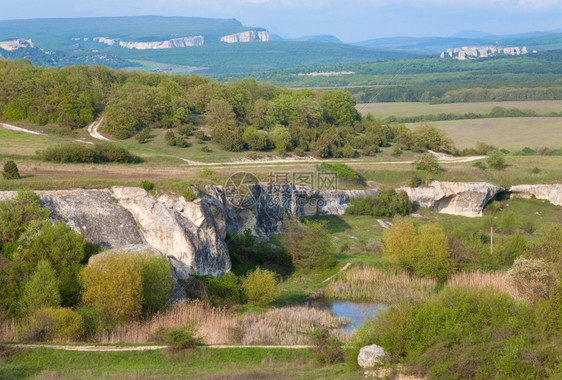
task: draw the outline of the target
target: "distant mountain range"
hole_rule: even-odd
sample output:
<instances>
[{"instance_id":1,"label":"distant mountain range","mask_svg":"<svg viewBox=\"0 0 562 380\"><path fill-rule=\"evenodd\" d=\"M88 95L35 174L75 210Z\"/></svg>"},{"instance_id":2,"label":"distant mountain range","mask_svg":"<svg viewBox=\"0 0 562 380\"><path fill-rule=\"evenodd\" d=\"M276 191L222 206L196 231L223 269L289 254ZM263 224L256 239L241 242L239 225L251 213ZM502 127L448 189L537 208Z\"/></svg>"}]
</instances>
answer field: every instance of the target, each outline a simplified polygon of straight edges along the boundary
<instances>
[{"instance_id":1,"label":"distant mountain range","mask_svg":"<svg viewBox=\"0 0 562 380\"><path fill-rule=\"evenodd\" d=\"M48 66L62 66L80 64L100 64L115 68L124 68L181 73L199 72L210 75L219 75L303 66L348 64L436 56L449 48L493 44L525 46L529 52L562 48L562 30L505 36L490 35L480 31L462 31L451 37L396 37L375 39L352 44L345 44L333 35L317 35L286 39L271 34L265 28L245 26L235 19L219 19L180 17L139 16L135 17L117 17L15 20L0 21L0 58L18 59L23 58L31 60L34 64Z\"/></svg>"},{"instance_id":2,"label":"distant mountain range","mask_svg":"<svg viewBox=\"0 0 562 380\"><path fill-rule=\"evenodd\" d=\"M537 32L509 35L495 35L477 31L464 31L457 33L451 37L396 37L373 39L354 43L354 45L364 47L380 49L386 49L402 51L408 51L420 53L439 53L455 47L485 45L493 45L497 44L507 47L525 45L529 51L537 50L542 51L562 48L562 29L546 32Z\"/></svg>"}]
</instances>

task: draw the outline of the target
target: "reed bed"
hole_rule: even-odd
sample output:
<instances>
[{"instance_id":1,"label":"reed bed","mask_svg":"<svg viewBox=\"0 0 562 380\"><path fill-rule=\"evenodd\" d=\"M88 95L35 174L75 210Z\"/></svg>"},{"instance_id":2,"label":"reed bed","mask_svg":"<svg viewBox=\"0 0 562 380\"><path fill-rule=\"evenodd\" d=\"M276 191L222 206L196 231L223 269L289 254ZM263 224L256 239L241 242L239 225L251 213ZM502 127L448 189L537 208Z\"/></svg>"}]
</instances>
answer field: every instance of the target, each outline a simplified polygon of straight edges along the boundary
<instances>
[{"instance_id":1,"label":"reed bed","mask_svg":"<svg viewBox=\"0 0 562 380\"><path fill-rule=\"evenodd\" d=\"M330 311L307 307L283 307L285 308L273 309L261 314L254 314L242 317L238 319L238 326L244 333L241 337L241 344L265 344L284 345L309 344L309 333L316 328L324 327L328 329L341 340L345 341L349 340L351 334L340 329L350 322L348 318L334 317Z\"/></svg>"},{"instance_id":2,"label":"reed bed","mask_svg":"<svg viewBox=\"0 0 562 380\"><path fill-rule=\"evenodd\" d=\"M493 289L508 295L519 300L520 296L516 289L508 284L506 272L502 272L494 271L495 272L477 270L476 271L466 272L459 272L454 274L447 283L448 286L481 289Z\"/></svg>"},{"instance_id":3,"label":"reed bed","mask_svg":"<svg viewBox=\"0 0 562 380\"><path fill-rule=\"evenodd\" d=\"M192 300L179 305L175 305L168 308L164 311L155 315L146 321L131 322L122 326L118 326L108 331L104 332L100 338L100 343L119 343L123 342L134 343L143 343L152 341L154 333L161 327L166 328L177 327L191 323L197 327L199 335L206 344L221 344L228 343L228 336L227 332L232 328L236 326L236 322L232 317L230 312L226 309L213 307L199 300Z\"/></svg>"},{"instance_id":4,"label":"reed bed","mask_svg":"<svg viewBox=\"0 0 562 380\"><path fill-rule=\"evenodd\" d=\"M386 269L384 270L367 266L355 266L350 269L336 276L328 285L325 295L329 298L360 302L369 302L376 303L393 304L405 299L412 301L420 301L429 297L435 293L437 284L436 280L413 276L404 270L398 269Z\"/></svg>"},{"instance_id":5,"label":"reed bed","mask_svg":"<svg viewBox=\"0 0 562 380\"><path fill-rule=\"evenodd\" d=\"M347 319L334 317L330 311L306 307L288 307L270 310L264 313L236 316L227 309L213 307L202 301L194 300L179 305L173 306L145 321L131 322L104 332L96 340L102 343L144 343L151 342L156 331L161 327L166 328L177 327L191 323L197 327L199 336L205 344L308 344L308 333L316 327L325 327L329 329L341 339L346 340L350 339L350 334L339 329L349 323Z\"/></svg>"}]
</instances>

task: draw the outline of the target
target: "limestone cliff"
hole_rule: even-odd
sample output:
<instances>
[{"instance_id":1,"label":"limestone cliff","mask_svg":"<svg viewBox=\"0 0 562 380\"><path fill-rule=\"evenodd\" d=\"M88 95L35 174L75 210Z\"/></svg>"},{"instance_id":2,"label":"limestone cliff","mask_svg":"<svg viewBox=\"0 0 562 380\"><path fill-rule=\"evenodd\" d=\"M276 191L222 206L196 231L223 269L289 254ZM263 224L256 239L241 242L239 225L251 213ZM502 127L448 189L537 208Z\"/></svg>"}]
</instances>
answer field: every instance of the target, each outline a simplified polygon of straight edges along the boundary
<instances>
[{"instance_id":1,"label":"limestone cliff","mask_svg":"<svg viewBox=\"0 0 562 380\"><path fill-rule=\"evenodd\" d=\"M190 37L184 37L161 41L144 42L132 41L121 41L123 40L104 37L95 37L93 40L110 46L117 45L123 48L131 49L144 50L165 49L189 47L194 46L204 46L204 36L192 36Z\"/></svg>"},{"instance_id":2,"label":"limestone cliff","mask_svg":"<svg viewBox=\"0 0 562 380\"><path fill-rule=\"evenodd\" d=\"M404 190L408 195L413 204L426 208L430 208L437 212L442 213L472 217L477 217L482 215L482 211L485 205L497 194L504 191L504 188L484 182L471 182L463 183L434 181L428 186L414 188L410 187L402 187L397 190Z\"/></svg>"},{"instance_id":3,"label":"limestone cliff","mask_svg":"<svg viewBox=\"0 0 562 380\"><path fill-rule=\"evenodd\" d=\"M562 206L562 184L538 184L536 185L519 185L511 186L508 191L509 191L511 197L518 198L533 198L547 200L551 203L555 205Z\"/></svg>"},{"instance_id":4,"label":"limestone cliff","mask_svg":"<svg viewBox=\"0 0 562 380\"><path fill-rule=\"evenodd\" d=\"M3 41L0 41L0 49L2 49L8 51L13 51L17 50L21 48L26 48L28 47L33 48L35 47L31 39L19 39Z\"/></svg>"},{"instance_id":5,"label":"limestone cliff","mask_svg":"<svg viewBox=\"0 0 562 380\"><path fill-rule=\"evenodd\" d=\"M270 36L268 31L264 30L265 31L260 31L250 30L252 31L247 31L233 34L224 36L220 38L221 41L227 43L253 42L266 42L270 40Z\"/></svg>"}]
</instances>

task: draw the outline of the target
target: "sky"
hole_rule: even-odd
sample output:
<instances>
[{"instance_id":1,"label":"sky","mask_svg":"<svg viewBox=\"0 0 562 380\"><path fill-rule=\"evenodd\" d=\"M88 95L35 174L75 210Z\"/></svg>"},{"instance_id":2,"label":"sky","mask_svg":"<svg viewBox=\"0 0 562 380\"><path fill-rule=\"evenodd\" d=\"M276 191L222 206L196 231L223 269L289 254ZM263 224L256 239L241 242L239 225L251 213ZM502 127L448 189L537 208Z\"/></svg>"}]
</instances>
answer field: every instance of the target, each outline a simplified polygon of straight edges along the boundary
<instances>
[{"instance_id":1,"label":"sky","mask_svg":"<svg viewBox=\"0 0 562 380\"><path fill-rule=\"evenodd\" d=\"M473 30L502 35L562 29L562 0L198 0L20 0L14 1L2 0L0 19L118 16L151 15L221 18L236 18L247 26L262 27L285 38L327 34L336 36L344 42L357 42L375 38L398 36L450 36L460 31Z\"/></svg>"}]
</instances>

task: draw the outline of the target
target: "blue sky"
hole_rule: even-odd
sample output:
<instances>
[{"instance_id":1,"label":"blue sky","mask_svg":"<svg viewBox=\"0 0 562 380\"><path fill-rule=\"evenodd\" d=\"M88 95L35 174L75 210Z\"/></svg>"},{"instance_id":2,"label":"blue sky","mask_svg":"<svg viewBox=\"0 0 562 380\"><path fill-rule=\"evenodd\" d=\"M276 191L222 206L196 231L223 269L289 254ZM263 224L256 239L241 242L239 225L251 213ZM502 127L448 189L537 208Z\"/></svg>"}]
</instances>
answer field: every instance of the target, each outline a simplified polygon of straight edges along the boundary
<instances>
[{"instance_id":1,"label":"blue sky","mask_svg":"<svg viewBox=\"0 0 562 380\"><path fill-rule=\"evenodd\" d=\"M327 34L335 35L345 42L354 42L374 38L394 36L449 36L464 30L478 30L496 34L509 34L558 29L562 28L562 0L362 0L175 0L16 0L3 3L0 19L149 15L169 15L226 18L235 18L248 26L259 26L286 37L296 37L308 35Z\"/></svg>"}]
</instances>

